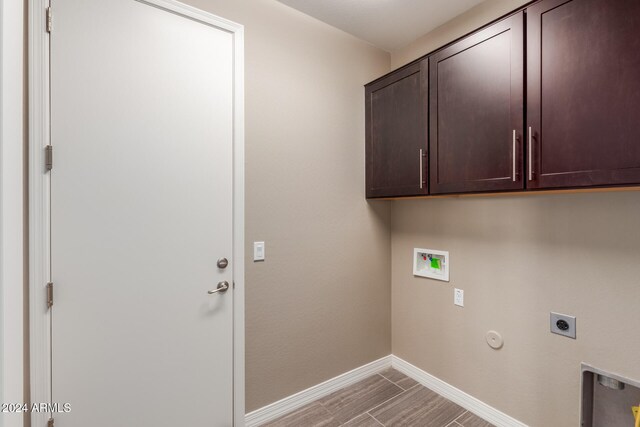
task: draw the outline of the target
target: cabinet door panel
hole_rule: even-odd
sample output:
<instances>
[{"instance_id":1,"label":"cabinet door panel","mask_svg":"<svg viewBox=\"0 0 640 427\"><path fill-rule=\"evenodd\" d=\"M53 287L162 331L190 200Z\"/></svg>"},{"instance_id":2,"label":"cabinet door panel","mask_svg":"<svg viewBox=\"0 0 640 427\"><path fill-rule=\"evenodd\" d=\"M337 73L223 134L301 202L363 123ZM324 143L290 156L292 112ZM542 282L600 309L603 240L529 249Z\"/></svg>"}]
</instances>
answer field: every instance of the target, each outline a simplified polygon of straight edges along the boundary
<instances>
[{"instance_id":1,"label":"cabinet door panel","mask_svg":"<svg viewBox=\"0 0 640 427\"><path fill-rule=\"evenodd\" d=\"M523 13L518 13L452 45L430 57L430 170L430 190L432 194L523 189L522 171L522 148L524 74Z\"/></svg>"},{"instance_id":2,"label":"cabinet door panel","mask_svg":"<svg viewBox=\"0 0 640 427\"><path fill-rule=\"evenodd\" d=\"M425 121L426 110L425 105L426 79L427 73L421 71L421 63L416 63L366 87L367 141L366 150L367 166L367 197L389 197L427 194L426 175L426 157L427 151ZM421 151L425 157L420 157Z\"/></svg>"},{"instance_id":3,"label":"cabinet door panel","mask_svg":"<svg viewBox=\"0 0 640 427\"><path fill-rule=\"evenodd\" d=\"M527 124L531 127L532 156L530 160L532 172L528 187L535 188L573 187L640 183L640 3L636 0L545 0L527 9L527 56L528 86Z\"/></svg>"}]
</instances>

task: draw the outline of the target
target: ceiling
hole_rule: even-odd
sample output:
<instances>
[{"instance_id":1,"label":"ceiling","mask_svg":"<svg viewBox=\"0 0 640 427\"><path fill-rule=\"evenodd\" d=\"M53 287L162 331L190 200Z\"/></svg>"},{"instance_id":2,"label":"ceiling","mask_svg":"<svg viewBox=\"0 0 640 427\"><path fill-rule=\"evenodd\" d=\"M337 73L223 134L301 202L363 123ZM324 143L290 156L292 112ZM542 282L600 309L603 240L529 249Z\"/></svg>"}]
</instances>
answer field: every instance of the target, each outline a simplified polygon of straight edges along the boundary
<instances>
[{"instance_id":1,"label":"ceiling","mask_svg":"<svg viewBox=\"0 0 640 427\"><path fill-rule=\"evenodd\" d=\"M387 51L391 51L405 46L416 39L483 1L484 0L277 0L282 3L349 33Z\"/></svg>"}]
</instances>

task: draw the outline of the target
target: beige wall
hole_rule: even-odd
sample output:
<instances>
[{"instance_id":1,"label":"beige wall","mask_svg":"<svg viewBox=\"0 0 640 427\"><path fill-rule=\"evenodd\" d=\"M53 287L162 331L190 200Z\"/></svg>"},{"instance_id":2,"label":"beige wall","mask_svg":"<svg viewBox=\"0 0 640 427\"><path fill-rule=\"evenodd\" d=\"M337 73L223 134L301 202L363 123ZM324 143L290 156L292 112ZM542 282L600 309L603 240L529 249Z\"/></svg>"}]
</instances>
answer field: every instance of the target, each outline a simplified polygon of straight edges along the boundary
<instances>
[{"instance_id":1,"label":"beige wall","mask_svg":"<svg viewBox=\"0 0 640 427\"><path fill-rule=\"evenodd\" d=\"M185 0L189 4L245 25L246 96L246 404L250 411L389 354L391 350L390 323L390 205L383 203L367 203L364 198L364 84L389 71L390 54L272 0ZM253 240L266 240L266 262L251 262ZM13 7L5 17L20 17L22 1L4 0ZM4 383L4 397L19 395L23 385L18 377L15 387L8 392L9 381ZM22 148L21 143L5 146L1 146L10 161ZM5 354L5 369L21 358L16 351L10 361ZM7 27L20 43L19 30ZM3 136L14 128L4 126Z\"/></svg>"},{"instance_id":2,"label":"beige wall","mask_svg":"<svg viewBox=\"0 0 640 427\"><path fill-rule=\"evenodd\" d=\"M391 350L390 325L390 254L389 205L381 202L368 204L364 197L364 84L389 71L389 54L273 0L188 0L190 4L245 25L246 49L246 236L247 259L246 280L246 385L247 411L253 410L389 354ZM252 263L252 243L255 239L266 241L266 262Z\"/></svg>"},{"instance_id":3,"label":"beige wall","mask_svg":"<svg viewBox=\"0 0 640 427\"><path fill-rule=\"evenodd\" d=\"M393 353L475 397L532 426L578 426L580 363L584 361L602 369L640 380L639 300L640 254L640 192L620 193L571 194L395 201L392 216L392 321ZM413 247L449 250L451 258L450 283L413 277L411 265ZM549 333L549 311L556 311L577 316L577 341ZM484 336L489 329L503 334L505 342L503 349L493 350L486 344ZM465 308L453 306L453 287L465 290Z\"/></svg>"},{"instance_id":4,"label":"beige wall","mask_svg":"<svg viewBox=\"0 0 640 427\"><path fill-rule=\"evenodd\" d=\"M640 380L640 342L638 338L640 289L640 192L437 199L392 202L392 346L394 354L483 401L531 426L578 426L580 390L580 363L584 361L603 369ZM483 4L391 55L394 68L410 61L498 17L526 2L498 0ZM449 250L451 257L451 283L413 277L411 261L413 247ZM577 316L577 341L549 333L549 311L557 311ZM496 351L487 346L484 335L489 330L498 330L505 339L504 347ZM453 287L465 290L465 308L453 306Z\"/></svg>"},{"instance_id":5,"label":"beige wall","mask_svg":"<svg viewBox=\"0 0 640 427\"><path fill-rule=\"evenodd\" d=\"M391 52L391 65L394 69L430 52L441 47L454 40L477 29L482 26L512 11L529 2L531 0L485 0L485 1L414 41L401 49Z\"/></svg>"},{"instance_id":6,"label":"beige wall","mask_svg":"<svg viewBox=\"0 0 640 427\"><path fill-rule=\"evenodd\" d=\"M392 352L396 355L532 426L576 426L578 417L579 362L583 361L640 380L640 342L637 337L640 265L640 193L515 196L366 203L364 199L364 109L362 85L389 71L390 55L272 0L187 0L191 4L246 25L246 73L247 229L246 316L247 408L248 412ZM526 2L519 0L490 0L390 56L394 68L423 55ZM411 248L425 246L452 251L451 283L443 283L411 276ZM574 341L548 333L548 313L551 309L578 316L578 339ZM493 328L505 335L505 348L495 352L484 343L484 332ZM254 264L250 258L253 240L266 240L267 261ZM465 289L465 309L452 306L453 286Z\"/></svg>"}]
</instances>

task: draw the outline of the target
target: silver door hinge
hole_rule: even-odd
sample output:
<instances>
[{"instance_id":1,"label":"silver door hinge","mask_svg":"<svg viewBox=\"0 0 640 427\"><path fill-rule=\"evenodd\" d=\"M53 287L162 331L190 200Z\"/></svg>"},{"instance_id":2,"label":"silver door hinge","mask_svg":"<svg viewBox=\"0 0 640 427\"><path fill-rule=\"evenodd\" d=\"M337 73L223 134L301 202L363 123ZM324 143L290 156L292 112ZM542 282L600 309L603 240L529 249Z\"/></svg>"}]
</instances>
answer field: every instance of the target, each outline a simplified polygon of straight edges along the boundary
<instances>
[{"instance_id":1,"label":"silver door hinge","mask_svg":"<svg viewBox=\"0 0 640 427\"><path fill-rule=\"evenodd\" d=\"M47 421L47 427L54 427L54 420L55 419L51 418Z\"/></svg>"},{"instance_id":2,"label":"silver door hinge","mask_svg":"<svg viewBox=\"0 0 640 427\"><path fill-rule=\"evenodd\" d=\"M46 10L46 31L47 33L51 33L52 27L52 14L51 7L47 7Z\"/></svg>"},{"instance_id":3,"label":"silver door hinge","mask_svg":"<svg viewBox=\"0 0 640 427\"><path fill-rule=\"evenodd\" d=\"M47 308L51 308L53 305L53 282L48 282L46 288Z\"/></svg>"},{"instance_id":4,"label":"silver door hinge","mask_svg":"<svg viewBox=\"0 0 640 427\"><path fill-rule=\"evenodd\" d=\"M45 167L46 171L51 171L53 166L53 148L50 144L45 147Z\"/></svg>"}]
</instances>

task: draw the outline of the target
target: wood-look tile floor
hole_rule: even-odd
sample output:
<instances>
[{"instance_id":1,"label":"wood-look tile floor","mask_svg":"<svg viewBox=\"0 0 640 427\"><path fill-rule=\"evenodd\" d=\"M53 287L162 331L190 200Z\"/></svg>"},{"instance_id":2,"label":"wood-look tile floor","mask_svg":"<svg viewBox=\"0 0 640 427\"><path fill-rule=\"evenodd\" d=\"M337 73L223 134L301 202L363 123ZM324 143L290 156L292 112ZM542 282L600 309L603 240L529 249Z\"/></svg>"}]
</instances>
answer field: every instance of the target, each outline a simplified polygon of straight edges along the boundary
<instances>
[{"instance_id":1,"label":"wood-look tile floor","mask_svg":"<svg viewBox=\"0 0 640 427\"><path fill-rule=\"evenodd\" d=\"M381 373L374 375L322 398L266 424L261 427L393 427L400 426L423 427L492 427L491 424L423 386L393 368L389 368Z\"/></svg>"}]
</instances>

